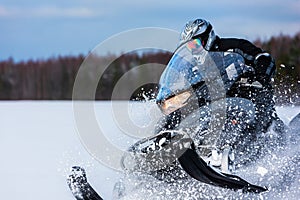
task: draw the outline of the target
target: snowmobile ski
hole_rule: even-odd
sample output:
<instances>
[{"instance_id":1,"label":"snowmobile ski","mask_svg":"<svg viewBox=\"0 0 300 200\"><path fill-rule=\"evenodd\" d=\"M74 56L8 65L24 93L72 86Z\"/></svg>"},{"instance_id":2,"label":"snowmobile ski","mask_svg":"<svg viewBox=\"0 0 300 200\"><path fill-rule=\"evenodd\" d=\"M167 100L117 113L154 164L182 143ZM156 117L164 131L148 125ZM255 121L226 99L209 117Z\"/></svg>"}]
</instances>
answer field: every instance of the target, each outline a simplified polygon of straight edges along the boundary
<instances>
[{"instance_id":1,"label":"snowmobile ski","mask_svg":"<svg viewBox=\"0 0 300 200\"><path fill-rule=\"evenodd\" d=\"M70 174L67 180L68 185L74 197L78 200L104 200L100 196L87 181L86 174L85 170L81 167L77 166L73 166L71 170L71 176Z\"/></svg>"},{"instance_id":2,"label":"snowmobile ski","mask_svg":"<svg viewBox=\"0 0 300 200\"><path fill-rule=\"evenodd\" d=\"M200 157L198 155L195 151L191 149L187 149L181 156L178 160L181 165L186 172L192 177L204 183L225 188L234 189L234 190L241 189L245 192L251 192L258 193L262 192L267 191L267 188L251 184L238 176L219 172L214 169L210 166Z\"/></svg>"}]
</instances>

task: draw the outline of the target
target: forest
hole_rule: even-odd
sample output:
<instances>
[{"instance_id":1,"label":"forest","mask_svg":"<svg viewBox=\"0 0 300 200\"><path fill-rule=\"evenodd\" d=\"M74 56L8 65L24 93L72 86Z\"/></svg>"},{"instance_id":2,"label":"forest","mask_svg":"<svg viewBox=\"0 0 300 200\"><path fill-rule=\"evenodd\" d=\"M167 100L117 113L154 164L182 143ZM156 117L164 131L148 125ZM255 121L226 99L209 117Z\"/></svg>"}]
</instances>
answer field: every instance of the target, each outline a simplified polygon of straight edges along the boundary
<instances>
[{"instance_id":1,"label":"forest","mask_svg":"<svg viewBox=\"0 0 300 200\"><path fill-rule=\"evenodd\" d=\"M76 56L61 56L38 60L31 60L16 62L11 58L0 61L0 100L72 100L74 82L79 69L87 55L80 55ZM300 92L300 32L294 36L284 35L275 36L266 41L258 39L252 42L258 46L271 53L276 61L276 67L277 71L274 79L275 99L277 104L300 104L299 96ZM114 60L105 71L100 79L95 96L95 100L109 100L115 85L122 76L125 73L137 66L150 63L157 63L166 65L171 56L171 52L156 51L154 52L132 52L119 56L111 54L95 57L96 63L95 70L108 59ZM152 73L150 71L142 74L136 74L136 78L142 79ZM90 79L99 79L99 77L94 77L92 72ZM125 99L121 95L118 99ZM78 99L86 100L84 97Z\"/></svg>"}]
</instances>

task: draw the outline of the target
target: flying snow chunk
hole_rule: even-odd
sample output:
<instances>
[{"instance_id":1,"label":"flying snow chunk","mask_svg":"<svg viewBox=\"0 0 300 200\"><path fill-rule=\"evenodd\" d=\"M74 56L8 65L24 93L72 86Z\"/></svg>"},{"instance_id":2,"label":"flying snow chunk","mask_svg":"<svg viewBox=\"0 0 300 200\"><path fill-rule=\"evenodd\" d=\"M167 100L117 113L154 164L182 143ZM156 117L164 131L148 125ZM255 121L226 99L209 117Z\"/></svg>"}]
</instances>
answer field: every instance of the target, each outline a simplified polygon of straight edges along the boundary
<instances>
[{"instance_id":1,"label":"flying snow chunk","mask_svg":"<svg viewBox=\"0 0 300 200\"><path fill-rule=\"evenodd\" d=\"M268 170L266 168L262 167L258 167L257 172L259 174L262 176L263 176L268 173Z\"/></svg>"}]
</instances>

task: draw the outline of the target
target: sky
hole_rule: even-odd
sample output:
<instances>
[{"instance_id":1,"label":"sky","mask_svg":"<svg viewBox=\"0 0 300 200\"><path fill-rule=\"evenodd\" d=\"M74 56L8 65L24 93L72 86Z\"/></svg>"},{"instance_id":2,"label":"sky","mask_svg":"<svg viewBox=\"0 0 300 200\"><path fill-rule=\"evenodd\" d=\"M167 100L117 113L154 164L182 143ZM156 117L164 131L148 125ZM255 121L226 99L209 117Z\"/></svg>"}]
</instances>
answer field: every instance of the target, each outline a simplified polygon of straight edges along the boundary
<instances>
[{"instance_id":1,"label":"sky","mask_svg":"<svg viewBox=\"0 0 300 200\"><path fill-rule=\"evenodd\" d=\"M249 1L235 0L212 0L208 1L200 0L195 1L187 0L174 0L170 1L154 0L62 0L0 0L0 60L12 58L16 61L35 59L46 59L50 57L81 54L85 55L93 49L100 43L110 37L121 32L144 27L160 27L180 31L187 21L196 18L204 18L212 24L216 33L222 37L236 37L254 40L258 38L265 39L281 34L293 35L300 31L300 0L253 0Z\"/></svg>"}]
</instances>

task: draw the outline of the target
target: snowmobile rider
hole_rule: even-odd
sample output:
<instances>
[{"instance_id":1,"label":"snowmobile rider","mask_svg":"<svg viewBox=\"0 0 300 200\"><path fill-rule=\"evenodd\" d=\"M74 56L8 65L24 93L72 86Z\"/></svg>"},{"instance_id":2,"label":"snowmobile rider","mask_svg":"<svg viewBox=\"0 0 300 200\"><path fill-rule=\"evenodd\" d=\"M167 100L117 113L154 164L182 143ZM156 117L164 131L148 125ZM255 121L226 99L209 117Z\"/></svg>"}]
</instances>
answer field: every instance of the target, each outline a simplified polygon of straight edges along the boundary
<instances>
[{"instance_id":1,"label":"snowmobile rider","mask_svg":"<svg viewBox=\"0 0 300 200\"><path fill-rule=\"evenodd\" d=\"M187 22L180 35L179 47L180 46L190 40L199 38L205 50L217 52L232 52L240 54L245 59L245 64L253 68L253 72L247 74L243 74L243 76L240 80L236 82L226 94L227 97L238 97L247 99L252 101L255 106L255 117L254 132L266 132L274 121L279 122L277 128L279 129L283 129L283 125L277 115L275 109L275 104L273 98L272 78L275 73L276 66L274 60L270 54L257 47L247 40L234 38L221 38L216 35L211 24L207 21L203 19L196 19ZM174 119L179 117L172 113L167 117L167 121L162 129L173 129L175 125ZM159 104L162 102L156 102Z\"/></svg>"}]
</instances>

